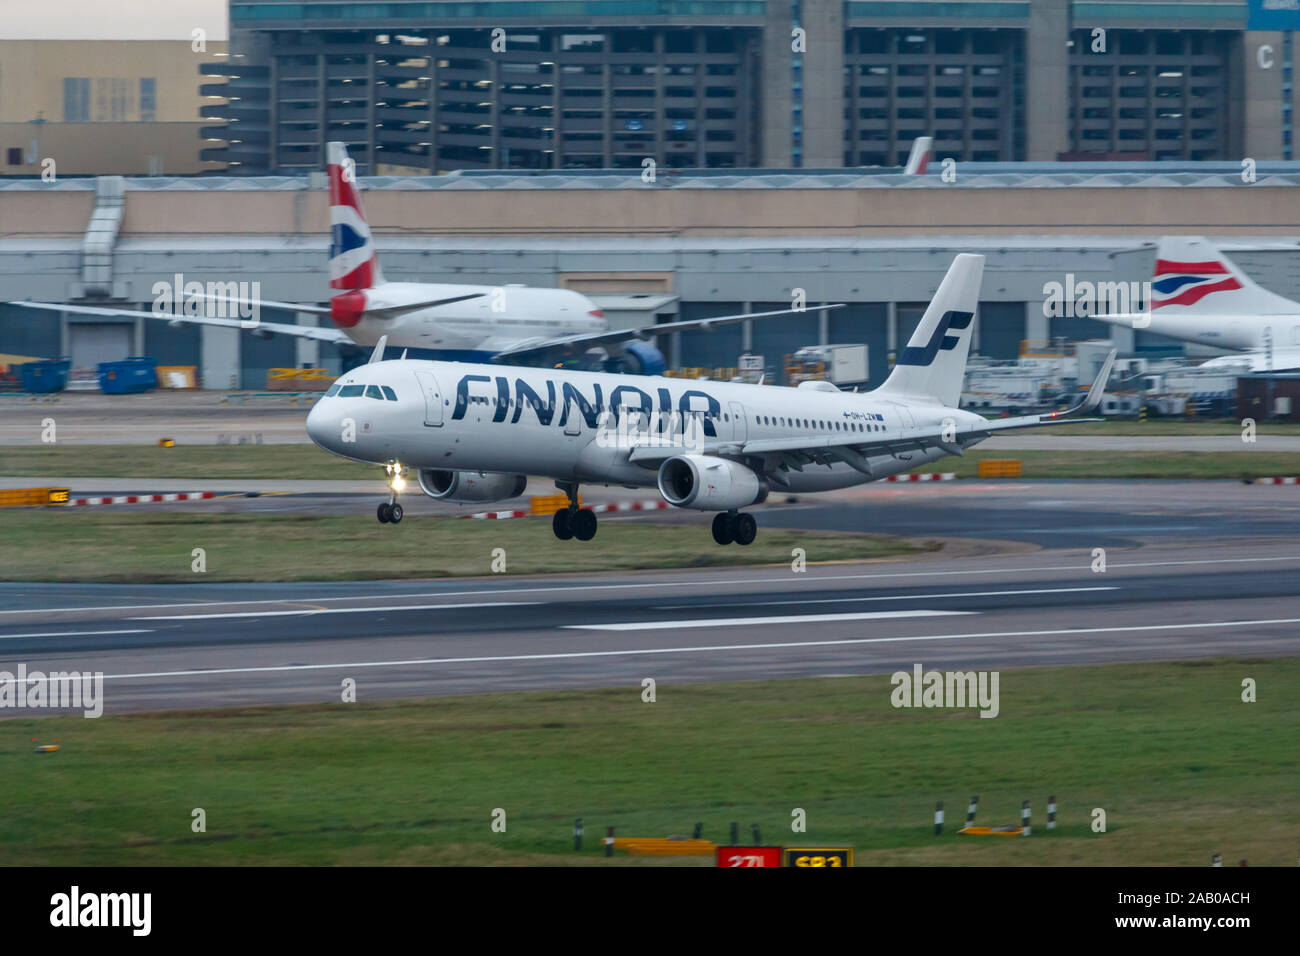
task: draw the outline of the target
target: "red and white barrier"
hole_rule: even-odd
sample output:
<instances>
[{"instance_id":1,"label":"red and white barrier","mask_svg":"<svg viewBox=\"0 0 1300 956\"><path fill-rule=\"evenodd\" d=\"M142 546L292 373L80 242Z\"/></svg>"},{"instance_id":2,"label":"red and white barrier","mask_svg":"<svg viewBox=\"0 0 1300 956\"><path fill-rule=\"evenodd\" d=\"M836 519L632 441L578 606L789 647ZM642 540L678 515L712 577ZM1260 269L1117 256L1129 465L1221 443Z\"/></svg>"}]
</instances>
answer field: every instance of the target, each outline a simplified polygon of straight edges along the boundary
<instances>
[{"instance_id":1,"label":"red and white barrier","mask_svg":"<svg viewBox=\"0 0 1300 956\"><path fill-rule=\"evenodd\" d=\"M143 495L125 495L69 499L68 504L74 506L123 504L148 503L167 503L210 499L215 498L217 493L211 492L199 493L174 493Z\"/></svg>"},{"instance_id":2,"label":"red and white barrier","mask_svg":"<svg viewBox=\"0 0 1300 956\"><path fill-rule=\"evenodd\" d=\"M526 517L532 513L527 510L512 510L508 511L483 512L459 516L463 518L496 520Z\"/></svg>"},{"instance_id":3,"label":"red and white barrier","mask_svg":"<svg viewBox=\"0 0 1300 956\"><path fill-rule=\"evenodd\" d=\"M910 473L908 474L898 474L888 476L881 480L891 482L945 481L953 480L957 477L955 473Z\"/></svg>"},{"instance_id":4,"label":"red and white barrier","mask_svg":"<svg viewBox=\"0 0 1300 956\"><path fill-rule=\"evenodd\" d=\"M1255 483L1263 484L1282 485L1292 485L1300 483L1300 478L1292 476L1293 477L1266 477L1255 479Z\"/></svg>"},{"instance_id":5,"label":"red and white barrier","mask_svg":"<svg viewBox=\"0 0 1300 956\"><path fill-rule=\"evenodd\" d=\"M672 507L664 500L646 500L641 501L609 503L584 506L597 513L649 511L656 510L664 510ZM460 516L466 518L485 520L499 520L526 517L533 513L528 510L511 510L509 511L485 512ZM548 517L551 515L547 514L540 517Z\"/></svg>"},{"instance_id":6,"label":"red and white barrier","mask_svg":"<svg viewBox=\"0 0 1300 956\"><path fill-rule=\"evenodd\" d=\"M665 510L671 507L665 500L648 500L631 502L611 503L590 506L593 511L598 513L615 512L627 512L661 510Z\"/></svg>"}]
</instances>

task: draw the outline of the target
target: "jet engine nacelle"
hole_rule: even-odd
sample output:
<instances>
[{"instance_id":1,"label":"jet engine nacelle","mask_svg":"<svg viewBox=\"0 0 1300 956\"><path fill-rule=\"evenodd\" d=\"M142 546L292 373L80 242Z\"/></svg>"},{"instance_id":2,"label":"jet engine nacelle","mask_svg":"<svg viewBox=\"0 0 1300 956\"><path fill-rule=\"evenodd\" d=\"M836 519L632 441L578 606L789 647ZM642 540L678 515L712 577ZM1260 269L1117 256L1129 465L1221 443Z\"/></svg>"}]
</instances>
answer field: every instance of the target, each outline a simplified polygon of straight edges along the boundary
<instances>
[{"instance_id":1,"label":"jet engine nacelle","mask_svg":"<svg viewBox=\"0 0 1300 956\"><path fill-rule=\"evenodd\" d=\"M435 499L459 503L473 503L499 501L523 495L527 482L526 476L468 471L419 470L418 481L422 492Z\"/></svg>"},{"instance_id":2,"label":"jet engine nacelle","mask_svg":"<svg viewBox=\"0 0 1300 956\"><path fill-rule=\"evenodd\" d=\"M750 468L730 460L708 455L684 455L666 459L658 470L658 487L663 498L674 506L705 511L723 511L741 508L764 501L769 493L767 483Z\"/></svg>"}]
</instances>

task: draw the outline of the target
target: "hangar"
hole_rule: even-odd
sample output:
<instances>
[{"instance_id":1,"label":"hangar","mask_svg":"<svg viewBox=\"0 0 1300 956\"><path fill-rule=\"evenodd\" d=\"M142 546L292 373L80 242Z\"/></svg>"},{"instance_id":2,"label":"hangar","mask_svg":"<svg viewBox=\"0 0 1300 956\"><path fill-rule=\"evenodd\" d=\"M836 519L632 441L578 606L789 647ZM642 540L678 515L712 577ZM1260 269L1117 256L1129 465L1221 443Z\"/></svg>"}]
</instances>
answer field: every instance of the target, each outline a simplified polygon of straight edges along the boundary
<instances>
[{"instance_id":1,"label":"hangar","mask_svg":"<svg viewBox=\"0 0 1300 956\"><path fill-rule=\"evenodd\" d=\"M1070 164L962 164L951 182L942 176L907 177L864 170L661 171L651 179L634 170L362 178L367 210L388 279L561 286L593 295L617 325L787 307L800 289L809 303L846 302L845 310L672 336L660 345L673 366L733 367L742 351L761 355L770 369L799 346L853 341L870 345L870 381L881 381L898 344L905 341L954 253L974 250L988 256L988 270L974 338L975 351L991 358L1015 358L1025 341L1112 337L1112 328L1082 316L1048 316L1043 303L1052 282L1141 282L1150 276L1160 234L1210 235L1260 285L1300 300L1294 201L1300 163L1260 164L1252 181L1234 164L1165 163L1078 170ZM0 300L95 302L149 310L159 281L258 282L262 298L318 304L330 297L325 272L328 217L323 179L313 177L167 177L0 181ZM322 365L336 371L345 359L336 347L242 331L44 313L0 305L0 353L66 357L83 366L132 354L154 355L162 365L196 365L205 388L261 388L269 368ZM1184 347L1145 333L1114 329L1115 342L1124 352L1166 354ZM267 312L267 321L310 323L313 315Z\"/></svg>"}]
</instances>

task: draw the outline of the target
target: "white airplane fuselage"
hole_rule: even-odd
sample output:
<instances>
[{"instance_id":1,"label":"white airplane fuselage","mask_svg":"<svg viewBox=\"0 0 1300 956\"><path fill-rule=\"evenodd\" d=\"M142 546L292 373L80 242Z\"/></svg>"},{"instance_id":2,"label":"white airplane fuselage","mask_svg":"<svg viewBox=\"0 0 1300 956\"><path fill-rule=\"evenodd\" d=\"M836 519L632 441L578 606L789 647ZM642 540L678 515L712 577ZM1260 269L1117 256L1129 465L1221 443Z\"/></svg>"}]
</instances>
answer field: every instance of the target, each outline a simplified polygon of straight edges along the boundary
<instances>
[{"instance_id":1,"label":"white airplane fuselage","mask_svg":"<svg viewBox=\"0 0 1300 956\"><path fill-rule=\"evenodd\" d=\"M423 357L460 361L487 361L502 348L530 340L603 332L608 326L597 306L588 298L571 290L510 285L498 287L460 284L391 282L336 297L334 322L358 345L372 347L385 334L390 348L419 350ZM372 315L349 315L347 296L370 310L398 307L408 304L474 294L479 297L387 317Z\"/></svg>"},{"instance_id":2,"label":"white airplane fuselage","mask_svg":"<svg viewBox=\"0 0 1300 956\"><path fill-rule=\"evenodd\" d=\"M337 455L373 463L399 462L411 468L545 476L559 480L634 486L655 486L657 463L629 461L628 449L615 440L618 419L625 414L642 436L650 413L697 416L704 443L735 443L827 435L844 441L906 438L910 433L952 422L956 427L985 421L979 415L941 405L815 388L793 388L658 377L636 377L578 371L408 360L379 362L361 366L336 380L340 390L362 386L389 386L397 400L337 394L319 399L307 418L307 430L314 443ZM871 477L841 462L789 470L781 490L813 492L843 488L905 471L946 456L946 451L931 449L870 457Z\"/></svg>"}]
</instances>

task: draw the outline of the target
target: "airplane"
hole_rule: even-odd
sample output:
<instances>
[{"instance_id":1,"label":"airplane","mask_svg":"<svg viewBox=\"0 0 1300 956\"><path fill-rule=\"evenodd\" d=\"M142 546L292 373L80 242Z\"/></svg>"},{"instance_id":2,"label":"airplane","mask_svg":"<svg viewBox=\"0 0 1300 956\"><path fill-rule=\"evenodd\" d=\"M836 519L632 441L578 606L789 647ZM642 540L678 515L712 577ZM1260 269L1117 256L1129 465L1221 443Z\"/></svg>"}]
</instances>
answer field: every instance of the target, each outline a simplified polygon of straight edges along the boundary
<instances>
[{"instance_id":1,"label":"airplane","mask_svg":"<svg viewBox=\"0 0 1300 956\"><path fill-rule=\"evenodd\" d=\"M903 175L924 175L927 171L929 162L932 156L933 137L924 136L916 138L913 142L908 159L903 169Z\"/></svg>"},{"instance_id":2,"label":"airplane","mask_svg":"<svg viewBox=\"0 0 1300 956\"><path fill-rule=\"evenodd\" d=\"M1247 366L1253 371L1300 369L1300 304L1258 286L1206 238L1164 237L1159 241L1148 312L1096 314L1091 317L1107 323L1148 331L1172 338L1227 349L1238 353L1207 360L1202 367Z\"/></svg>"},{"instance_id":3,"label":"airplane","mask_svg":"<svg viewBox=\"0 0 1300 956\"><path fill-rule=\"evenodd\" d=\"M742 509L764 501L771 489L799 493L832 490L873 481L952 455L1002 431L1099 419L1075 417L1098 408L1116 354L1112 349L1084 401L1068 411L992 420L958 408L985 257L962 253L956 257L886 382L870 392L848 393L825 381L807 381L794 388L660 377L638 378L595 372L444 363L405 359L382 361L383 346L378 344L370 362L341 376L312 407L306 419L306 432L317 446L340 457L386 466L391 495L376 511L380 522L400 523L405 469L414 470L422 493L452 503L482 503L522 496L530 474L551 478L570 501L554 513L552 527L557 539L591 540L598 525L594 511L577 507L580 484L656 487L665 500L676 507L716 513L711 530L716 543L749 545L758 533L755 517Z\"/></svg>"},{"instance_id":4,"label":"airplane","mask_svg":"<svg viewBox=\"0 0 1300 956\"><path fill-rule=\"evenodd\" d=\"M7 304L60 312L163 320L175 325L189 323L251 329L262 338L277 334L349 346L373 347L382 337L393 347L407 348L417 357L453 361L549 365L577 362L637 374L658 374L665 369L665 358L652 342L655 336L683 331L703 330L744 321L841 308L843 303L668 322L639 328L612 330L596 303L574 290L511 285L500 287L445 283L389 282L384 279L354 173L343 142L327 143L331 225L329 263L330 287L339 290L327 306L232 296L227 289L206 292L175 289L155 301L153 313L103 306L15 301ZM329 317L334 325L312 326L245 319L263 306Z\"/></svg>"}]
</instances>

